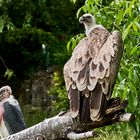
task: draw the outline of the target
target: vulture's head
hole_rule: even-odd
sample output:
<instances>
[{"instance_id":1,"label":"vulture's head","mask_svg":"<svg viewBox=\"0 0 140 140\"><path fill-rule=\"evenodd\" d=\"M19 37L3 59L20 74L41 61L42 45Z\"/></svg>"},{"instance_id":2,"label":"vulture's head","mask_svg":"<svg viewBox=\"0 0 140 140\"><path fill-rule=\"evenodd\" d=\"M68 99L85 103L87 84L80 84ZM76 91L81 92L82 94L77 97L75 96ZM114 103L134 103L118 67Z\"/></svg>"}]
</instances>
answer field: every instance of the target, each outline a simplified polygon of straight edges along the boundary
<instances>
[{"instance_id":1,"label":"vulture's head","mask_svg":"<svg viewBox=\"0 0 140 140\"><path fill-rule=\"evenodd\" d=\"M85 14L79 18L79 22L82 24L83 23L84 24L91 25L95 25L95 17L91 14Z\"/></svg>"},{"instance_id":2,"label":"vulture's head","mask_svg":"<svg viewBox=\"0 0 140 140\"><path fill-rule=\"evenodd\" d=\"M95 17L91 14L87 13L89 14L85 14L79 18L79 21L82 25L82 22L85 26L86 31L86 35L88 35L91 30L92 29L93 29L96 24Z\"/></svg>"}]
</instances>

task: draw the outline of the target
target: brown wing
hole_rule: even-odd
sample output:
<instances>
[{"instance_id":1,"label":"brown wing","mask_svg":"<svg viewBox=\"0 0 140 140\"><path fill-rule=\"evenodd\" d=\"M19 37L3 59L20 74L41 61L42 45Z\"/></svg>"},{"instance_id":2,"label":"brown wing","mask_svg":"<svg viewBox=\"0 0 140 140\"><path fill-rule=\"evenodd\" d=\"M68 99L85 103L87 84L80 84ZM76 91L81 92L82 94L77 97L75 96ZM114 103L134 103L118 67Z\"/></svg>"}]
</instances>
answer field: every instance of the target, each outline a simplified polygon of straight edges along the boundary
<instances>
[{"instance_id":1,"label":"brown wing","mask_svg":"<svg viewBox=\"0 0 140 140\"><path fill-rule=\"evenodd\" d=\"M90 100L90 119L95 120L99 118L105 104L105 100L110 97L117 74L120 60L122 52L122 44L121 37L118 32L114 32L113 34L110 34L106 29L99 27L94 29L93 30L89 35L89 36L80 41L79 43L74 50L72 56L69 61L68 61L64 67L64 76L67 90L69 94L70 104L71 111L72 111L74 115L72 116L77 116L77 115L79 111L79 91L83 91L87 90L91 91ZM76 92L69 92L70 90L71 91L73 90Z\"/></svg>"},{"instance_id":2,"label":"brown wing","mask_svg":"<svg viewBox=\"0 0 140 140\"><path fill-rule=\"evenodd\" d=\"M86 65L90 58L90 57L87 50L87 38L83 38L75 48L73 52L71 57L67 63L65 64L63 72L64 72L64 76L67 92L68 90L68 97L70 101L70 109L72 117L74 117L74 118L78 115L79 111L79 106L80 102L79 95L79 91L81 91L86 88L86 83L86 79L84 73L82 74L86 68ZM77 84L76 82L79 77L80 74L80 78L81 77L79 82L82 83L80 86L80 88L78 87L77 89ZM84 82L85 84L84 83L83 85L83 80L85 80ZM82 69L82 73L81 71Z\"/></svg>"}]
</instances>

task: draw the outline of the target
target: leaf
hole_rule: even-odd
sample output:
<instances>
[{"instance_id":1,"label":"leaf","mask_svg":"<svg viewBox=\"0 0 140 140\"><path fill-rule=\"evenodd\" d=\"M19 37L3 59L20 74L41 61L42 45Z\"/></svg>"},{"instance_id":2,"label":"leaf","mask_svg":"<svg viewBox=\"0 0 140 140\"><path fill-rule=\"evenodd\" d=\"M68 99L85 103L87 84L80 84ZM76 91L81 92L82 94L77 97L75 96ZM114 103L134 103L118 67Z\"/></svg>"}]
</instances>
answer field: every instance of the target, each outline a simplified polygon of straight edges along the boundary
<instances>
[{"instance_id":1,"label":"leaf","mask_svg":"<svg viewBox=\"0 0 140 140\"><path fill-rule=\"evenodd\" d=\"M124 18L127 13L128 13L129 9L127 8L124 13L123 16Z\"/></svg>"},{"instance_id":2,"label":"leaf","mask_svg":"<svg viewBox=\"0 0 140 140\"><path fill-rule=\"evenodd\" d=\"M88 2L87 9L88 9L88 13L92 13L93 15L93 8L94 10L93 4L89 3Z\"/></svg>"},{"instance_id":3,"label":"leaf","mask_svg":"<svg viewBox=\"0 0 140 140\"><path fill-rule=\"evenodd\" d=\"M131 18L132 14L132 7L136 1L137 0L133 0L129 3L129 7L127 8L126 9L123 15L123 17L128 13Z\"/></svg>"},{"instance_id":4,"label":"leaf","mask_svg":"<svg viewBox=\"0 0 140 140\"><path fill-rule=\"evenodd\" d=\"M128 10L129 8L128 12L129 10L129 15L131 18L132 14L132 8L137 0L132 0L130 3Z\"/></svg>"},{"instance_id":5,"label":"leaf","mask_svg":"<svg viewBox=\"0 0 140 140\"><path fill-rule=\"evenodd\" d=\"M71 38L71 39L67 44L67 50L70 51L70 48L73 50L77 44L78 44L81 39L85 37L85 35L83 34L79 34L75 36Z\"/></svg>"},{"instance_id":6,"label":"leaf","mask_svg":"<svg viewBox=\"0 0 140 140\"><path fill-rule=\"evenodd\" d=\"M134 23L137 27L140 31L140 24L138 22L134 22Z\"/></svg>"},{"instance_id":7,"label":"leaf","mask_svg":"<svg viewBox=\"0 0 140 140\"><path fill-rule=\"evenodd\" d=\"M130 55L133 55L139 48L140 50L139 46L135 46L135 48L134 46L130 53Z\"/></svg>"},{"instance_id":8,"label":"leaf","mask_svg":"<svg viewBox=\"0 0 140 140\"><path fill-rule=\"evenodd\" d=\"M88 11L88 5L84 5L83 8L82 8L85 13L89 12Z\"/></svg>"},{"instance_id":9,"label":"leaf","mask_svg":"<svg viewBox=\"0 0 140 140\"><path fill-rule=\"evenodd\" d=\"M130 88L129 90L128 86L126 86L122 95L122 99L126 99L127 97L128 92L129 94Z\"/></svg>"},{"instance_id":10,"label":"leaf","mask_svg":"<svg viewBox=\"0 0 140 140\"><path fill-rule=\"evenodd\" d=\"M2 33L4 26L3 20L0 16L0 33Z\"/></svg>"},{"instance_id":11,"label":"leaf","mask_svg":"<svg viewBox=\"0 0 140 140\"><path fill-rule=\"evenodd\" d=\"M8 81L12 76L15 76L14 71L10 69L7 69L4 75L4 77L6 77Z\"/></svg>"},{"instance_id":12,"label":"leaf","mask_svg":"<svg viewBox=\"0 0 140 140\"><path fill-rule=\"evenodd\" d=\"M124 31L122 35L123 40L125 40L125 39L129 32L132 25L132 23L130 23Z\"/></svg>"},{"instance_id":13,"label":"leaf","mask_svg":"<svg viewBox=\"0 0 140 140\"><path fill-rule=\"evenodd\" d=\"M6 26L8 30L13 30L15 27L13 23L12 22L8 22Z\"/></svg>"},{"instance_id":14,"label":"leaf","mask_svg":"<svg viewBox=\"0 0 140 140\"><path fill-rule=\"evenodd\" d=\"M136 108L138 104L138 100L136 95L135 94L130 92L128 95L129 107L131 110L132 111L134 111L138 108Z\"/></svg>"},{"instance_id":15,"label":"leaf","mask_svg":"<svg viewBox=\"0 0 140 140\"><path fill-rule=\"evenodd\" d=\"M138 77L137 71L134 69L133 72L133 78L135 83L139 80Z\"/></svg>"},{"instance_id":16,"label":"leaf","mask_svg":"<svg viewBox=\"0 0 140 140\"><path fill-rule=\"evenodd\" d=\"M123 13L124 13L123 9L121 10L120 11L117 16L116 21L117 19L117 24L118 26L121 22L123 18Z\"/></svg>"},{"instance_id":17,"label":"leaf","mask_svg":"<svg viewBox=\"0 0 140 140\"><path fill-rule=\"evenodd\" d=\"M134 68L130 67L128 77L130 80L133 79L133 69Z\"/></svg>"},{"instance_id":18,"label":"leaf","mask_svg":"<svg viewBox=\"0 0 140 140\"><path fill-rule=\"evenodd\" d=\"M80 8L79 8L76 14L76 17L79 18L80 13L83 8L83 6Z\"/></svg>"},{"instance_id":19,"label":"leaf","mask_svg":"<svg viewBox=\"0 0 140 140\"><path fill-rule=\"evenodd\" d=\"M71 39L67 44L67 48L68 52L70 51Z\"/></svg>"},{"instance_id":20,"label":"leaf","mask_svg":"<svg viewBox=\"0 0 140 140\"><path fill-rule=\"evenodd\" d=\"M126 79L123 79L120 83L118 88L123 91L125 87Z\"/></svg>"},{"instance_id":21,"label":"leaf","mask_svg":"<svg viewBox=\"0 0 140 140\"><path fill-rule=\"evenodd\" d=\"M75 49L76 43L76 39L74 38L71 39L72 45L71 47L73 51L74 47Z\"/></svg>"},{"instance_id":22,"label":"leaf","mask_svg":"<svg viewBox=\"0 0 140 140\"><path fill-rule=\"evenodd\" d=\"M134 23L132 24L133 30L137 32L138 30L138 28L136 24Z\"/></svg>"},{"instance_id":23,"label":"leaf","mask_svg":"<svg viewBox=\"0 0 140 140\"><path fill-rule=\"evenodd\" d=\"M78 0L70 0L74 3Z\"/></svg>"}]
</instances>

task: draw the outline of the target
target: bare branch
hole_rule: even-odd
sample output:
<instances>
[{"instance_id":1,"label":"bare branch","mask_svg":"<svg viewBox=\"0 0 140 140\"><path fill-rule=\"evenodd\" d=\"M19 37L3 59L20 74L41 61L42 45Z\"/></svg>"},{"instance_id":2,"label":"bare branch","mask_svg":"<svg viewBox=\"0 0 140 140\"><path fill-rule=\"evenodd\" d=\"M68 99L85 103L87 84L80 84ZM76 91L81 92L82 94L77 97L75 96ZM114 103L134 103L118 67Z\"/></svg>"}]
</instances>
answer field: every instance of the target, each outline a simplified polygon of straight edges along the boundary
<instances>
[{"instance_id":1,"label":"bare branch","mask_svg":"<svg viewBox=\"0 0 140 140\"><path fill-rule=\"evenodd\" d=\"M89 132L86 132L78 134L74 132L71 132L67 134L67 138L69 138L71 140L77 140L81 139L79 140L83 139L92 138L97 136L97 134L96 133L92 131L87 131Z\"/></svg>"},{"instance_id":2,"label":"bare branch","mask_svg":"<svg viewBox=\"0 0 140 140\"><path fill-rule=\"evenodd\" d=\"M125 113L121 115L120 116L119 121L122 122L129 122L134 120L135 118L133 114L129 113Z\"/></svg>"},{"instance_id":3,"label":"bare branch","mask_svg":"<svg viewBox=\"0 0 140 140\"><path fill-rule=\"evenodd\" d=\"M105 116L99 120L98 121L90 122L86 124L81 124L77 121L75 121L72 117L68 115L70 113L61 113L58 115L54 117L47 119L42 122L24 130L18 133L14 134L0 140L48 140L69 139L73 140L84 139L97 136L95 132L89 130L95 129L93 128L101 127L105 126L110 125L117 122L126 122L133 121L134 117L133 115L129 113L125 113L124 109L126 106L128 102L126 101L121 101L121 100L117 98L115 99L111 99L108 103L108 105Z\"/></svg>"}]
</instances>

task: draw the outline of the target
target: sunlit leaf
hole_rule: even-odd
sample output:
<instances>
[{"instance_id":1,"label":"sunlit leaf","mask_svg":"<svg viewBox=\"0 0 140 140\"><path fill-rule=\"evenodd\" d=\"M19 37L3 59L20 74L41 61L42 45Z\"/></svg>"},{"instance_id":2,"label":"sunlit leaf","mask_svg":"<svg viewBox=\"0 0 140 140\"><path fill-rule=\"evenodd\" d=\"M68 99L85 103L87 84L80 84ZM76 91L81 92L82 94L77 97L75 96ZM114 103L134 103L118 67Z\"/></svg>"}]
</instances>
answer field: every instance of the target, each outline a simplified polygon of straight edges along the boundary
<instances>
[{"instance_id":1,"label":"sunlit leaf","mask_svg":"<svg viewBox=\"0 0 140 140\"><path fill-rule=\"evenodd\" d=\"M85 35L83 34L79 34L75 36L71 38L71 39L67 44L67 49L69 52L71 48L73 50L77 44L78 44L81 39L85 37Z\"/></svg>"},{"instance_id":2,"label":"sunlit leaf","mask_svg":"<svg viewBox=\"0 0 140 140\"><path fill-rule=\"evenodd\" d=\"M130 23L126 29L124 31L122 35L123 39L124 41L129 32L132 25L132 23Z\"/></svg>"},{"instance_id":3,"label":"sunlit leaf","mask_svg":"<svg viewBox=\"0 0 140 140\"><path fill-rule=\"evenodd\" d=\"M123 18L123 13L124 13L123 9L121 10L120 11L117 16L116 21L117 19L117 21L118 26L121 22Z\"/></svg>"},{"instance_id":4,"label":"sunlit leaf","mask_svg":"<svg viewBox=\"0 0 140 140\"><path fill-rule=\"evenodd\" d=\"M135 46L135 48L134 46L130 53L130 55L133 55L139 48L140 50L140 47L139 46Z\"/></svg>"},{"instance_id":5,"label":"sunlit leaf","mask_svg":"<svg viewBox=\"0 0 140 140\"><path fill-rule=\"evenodd\" d=\"M67 44L67 49L69 53L70 49L71 39Z\"/></svg>"},{"instance_id":6,"label":"sunlit leaf","mask_svg":"<svg viewBox=\"0 0 140 140\"><path fill-rule=\"evenodd\" d=\"M138 22L134 22L138 29L140 30L140 24Z\"/></svg>"},{"instance_id":7,"label":"sunlit leaf","mask_svg":"<svg viewBox=\"0 0 140 140\"><path fill-rule=\"evenodd\" d=\"M138 30L137 25L134 23L132 24L133 30L137 32Z\"/></svg>"},{"instance_id":8,"label":"sunlit leaf","mask_svg":"<svg viewBox=\"0 0 140 140\"><path fill-rule=\"evenodd\" d=\"M79 8L76 14L76 17L79 18L80 13L83 8L82 6L81 8Z\"/></svg>"},{"instance_id":9,"label":"sunlit leaf","mask_svg":"<svg viewBox=\"0 0 140 140\"><path fill-rule=\"evenodd\" d=\"M4 77L6 77L8 81L12 76L15 76L14 71L10 69L7 69L4 75Z\"/></svg>"}]
</instances>

